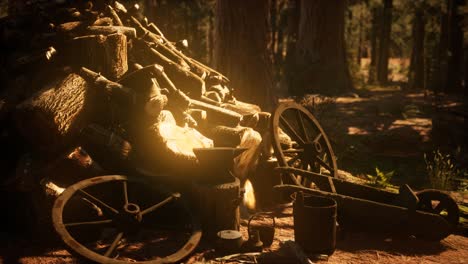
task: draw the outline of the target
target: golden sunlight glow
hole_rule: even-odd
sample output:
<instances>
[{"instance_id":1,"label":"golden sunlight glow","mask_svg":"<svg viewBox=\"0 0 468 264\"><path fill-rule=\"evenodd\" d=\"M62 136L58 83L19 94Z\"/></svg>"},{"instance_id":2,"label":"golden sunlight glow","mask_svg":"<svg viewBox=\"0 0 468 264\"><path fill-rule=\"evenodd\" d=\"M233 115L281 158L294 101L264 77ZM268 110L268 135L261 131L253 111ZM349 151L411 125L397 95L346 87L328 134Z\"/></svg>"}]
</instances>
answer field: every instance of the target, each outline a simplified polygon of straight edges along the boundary
<instances>
[{"instance_id":1,"label":"golden sunlight glow","mask_svg":"<svg viewBox=\"0 0 468 264\"><path fill-rule=\"evenodd\" d=\"M248 210L254 211L256 207L256 202L255 195L254 191L253 186L250 181L250 180L247 179L244 185L244 197L243 202L245 206L246 206Z\"/></svg>"}]
</instances>

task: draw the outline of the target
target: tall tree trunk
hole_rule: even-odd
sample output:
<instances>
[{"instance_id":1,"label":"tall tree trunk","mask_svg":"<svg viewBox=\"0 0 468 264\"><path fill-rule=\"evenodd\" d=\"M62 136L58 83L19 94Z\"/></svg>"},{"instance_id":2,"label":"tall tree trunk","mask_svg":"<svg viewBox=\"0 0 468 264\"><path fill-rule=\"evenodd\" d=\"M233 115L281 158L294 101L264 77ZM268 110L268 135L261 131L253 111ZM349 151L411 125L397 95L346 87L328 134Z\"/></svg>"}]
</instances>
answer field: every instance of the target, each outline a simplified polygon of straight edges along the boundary
<instances>
[{"instance_id":1,"label":"tall tree trunk","mask_svg":"<svg viewBox=\"0 0 468 264\"><path fill-rule=\"evenodd\" d=\"M463 32L461 28L461 16L457 14L458 7L462 5L464 1L458 0L448 0L448 16L447 21L448 29L447 70L447 82L445 87L445 91L449 93L462 93L462 74L461 67L463 52Z\"/></svg>"},{"instance_id":2,"label":"tall tree trunk","mask_svg":"<svg viewBox=\"0 0 468 264\"><path fill-rule=\"evenodd\" d=\"M359 67L361 66L362 50L362 41L363 17L363 9L361 4L360 6L359 25L358 30L359 34L358 39L357 52L356 59L356 63Z\"/></svg>"},{"instance_id":3,"label":"tall tree trunk","mask_svg":"<svg viewBox=\"0 0 468 264\"><path fill-rule=\"evenodd\" d=\"M214 17L212 12L210 11L208 19L207 39L207 57L208 55L207 61L208 65L213 65L213 61L214 39Z\"/></svg>"},{"instance_id":4,"label":"tall tree trunk","mask_svg":"<svg viewBox=\"0 0 468 264\"><path fill-rule=\"evenodd\" d=\"M270 17L271 27L270 44L270 48L272 52L272 58L273 64L277 63L275 59L276 59L274 55L277 52L278 48L278 22L277 24L278 18L278 0L270 0L271 7L270 8Z\"/></svg>"},{"instance_id":5,"label":"tall tree trunk","mask_svg":"<svg viewBox=\"0 0 468 264\"><path fill-rule=\"evenodd\" d=\"M296 45L296 78L294 78L294 86L298 88L298 92L302 94L309 93L337 94L352 90L352 86L347 65L345 49L344 30L346 1L342 0L338 1L320 0L308 1L310 0L302 0L298 35L298 39Z\"/></svg>"},{"instance_id":6,"label":"tall tree trunk","mask_svg":"<svg viewBox=\"0 0 468 264\"><path fill-rule=\"evenodd\" d=\"M218 0L216 8L215 25L214 62L215 67L225 74L231 81L231 87L235 89L235 94L239 99L256 103L266 110L272 109L272 96L271 92L273 85L272 77L271 50L268 49L269 39L269 0L244 1Z\"/></svg>"},{"instance_id":7,"label":"tall tree trunk","mask_svg":"<svg viewBox=\"0 0 468 264\"><path fill-rule=\"evenodd\" d=\"M425 32L425 24L424 11L421 6L417 6L419 7L415 7L415 17L414 17L412 33L413 35L413 44L411 57L409 74L408 79L408 89L424 89L424 60L425 50L424 46Z\"/></svg>"},{"instance_id":8,"label":"tall tree trunk","mask_svg":"<svg viewBox=\"0 0 468 264\"><path fill-rule=\"evenodd\" d=\"M377 69L378 59L379 51L378 53L379 41L379 34L378 34L380 27L380 17L381 9L377 7L373 7L371 12L372 14L371 25L372 23L370 36L371 48L370 59L369 72L368 83L373 84L377 82Z\"/></svg>"},{"instance_id":9,"label":"tall tree trunk","mask_svg":"<svg viewBox=\"0 0 468 264\"><path fill-rule=\"evenodd\" d=\"M388 66L389 56L390 34L391 32L392 18L393 0L384 0L384 4L383 11L381 33L379 47L379 57L377 67L377 77L379 84L386 84L388 81Z\"/></svg>"},{"instance_id":10,"label":"tall tree trunk","mask_svg":"<svg viewBox=\"0 0 468 264\"><path fill-rule=\"evenodd\" d=\"M300 6L300 0L288 0L287 3L287 27L286 46L285 69L285 76L288 88L290 92L295 93L296 88L294 82L294 78L296 74L295 65L295 61L296 45L298 33L299 26Z\"/></svg>"},{"instance_id":11,"label":"tall tree trunk","mask_svg":"<svg viewBox=\"0 0 468 264\"><path fill-rule=\"evenodd\" d=\"M277 36L277 48L275 54L275 58L276 66L278 69L279 72L282 69L279 69L284 62L283 53L285 49L284 27L283 24L284 19L284 15L282 15L285 3L285 1L281 1L278 7L278 20L277 25L278 23Z\"/></svg>"},{"instance_id":12,"label":"tall tree trunk","mask_svg":"<svg viewBox=\"0 0 468 264\"><path fill-rule=\"evenodd\" d=\"M446 92L447 76L447 71L448 69L447 64L448 42L448 31L449 31L447 23L448 19L447 13L441 13L440 24L441 29L439 45L439 55L438 53L439 61L438 68L436 73L437 84L435 88L435 93L441 92Z\"/></svg>"}]
</instances>

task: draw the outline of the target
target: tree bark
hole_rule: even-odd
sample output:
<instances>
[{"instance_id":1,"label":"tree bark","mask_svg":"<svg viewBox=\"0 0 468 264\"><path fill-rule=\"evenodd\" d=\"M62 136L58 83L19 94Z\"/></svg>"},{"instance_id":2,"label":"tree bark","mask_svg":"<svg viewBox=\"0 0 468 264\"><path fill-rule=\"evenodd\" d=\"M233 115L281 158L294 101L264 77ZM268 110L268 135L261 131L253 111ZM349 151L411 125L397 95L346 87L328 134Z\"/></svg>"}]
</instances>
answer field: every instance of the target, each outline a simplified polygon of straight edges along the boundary
<instances>
[{"instance_id":1,"label":"tree bark","mask_svg":"<svg viewBox=\"0 0 468 264\"><path fill-rule=\"evenodd\" d=\"M127 38L125 35L117 33L106 36L100 35L92 35L74 38L70 45L70 49L68 52L73 64L80 65L101 73L108 78L112 80L116 80L123 76L128 71L127 50Z\"/></svg>"},{"instance_id":2,"label":"tree bark","mask_svg":"<svg viewBox=\"0 0 468 264\"><path fill-rule=\"evenodd\" d=\"M377 83L377 67L379 59L379 46L380 38L379 34L381 25L380 16L382 11L381 8L375 7L372 9L372 13L371 44L371 50L370 59L369 74L368 83L373 84Z\"/></svg>"},{"instance_id":3,"label":"tree bark","mask_svg":"<svg viewBox=\"0 0 468 264\"><path fill-rule=\"evenodd\" d=\"M462 5L464 1L458 0L448 0L448 19L447 23L448 25L448 47L446 57L447 55L447 82L445 86L445 91L449 93L462 93L462 74L461 67L463 52L462 50L463 46L463 32L461 28L461 16L457 14L458 7Z\"/></svg>"},{"instance_id":4,"label":"tree bark","mask_svg":"<svg viewBox=\"0 0 468 264\"><path fill-rule=\"evenodd\" d=\"M226 74L231 81L231 87L235 89L234 95L240 98L241 100L254 102L264 108L271 109L272 101L272 97L271 90L273 86L272 75L271 50L268 49L269 39L269 0L245 1L217 0L215 25L214 62L215 67Z\"/></svg>"},{"instance_id":5,"label":"tree bark","mask_svg":"<svg viewBox=\"0 0 468 264\"><path fill-rule=\"evenodd\" d=\"M412 30L413 34L413 45L410 66L409 74L408 79L408 89L421 89L425 88L424 85L424 58L425 52L424 48L425 30L425 24L424 11L421 6L416 7Z\"/></svg>"},{"instance_id":6,"label":"tree bark","mask_svg":"<svg viewBox=\"0 0 468 264\"><path fill-rule=\"evenodd\" d=\"M290 93L297 93L296 88L294 83L295 71L295 63L296 45L298 33L299 26L300 8L300 0L290 0L287 4L287 32L286 43L285 74Z\"/></svg>"},{"instance_id":7,"label":"tree bark","mask_svg":"<svg viewBox=\"0 0 468 264\"><path fill-rule=\"evenodd\" d=\"M377 78L380 85L388 83L388 66L389 56L390 34L391 32L392 18L393 0L384 0L383 14L382 19L382 25L380 34L379 53L379 57L377 67Z\"/></svg>"},{"instance_id":8,"label":"tree bark","mask_svg":"<svg viewBox=\"0 0 468 264\"><path fill-rule=\"evenodd\" d=\"M347 65L345 47L344 30L346 1L333 1L321 0L311 1L303 0L300 7L301 11L300 16L298 39L296 45L296 77L293 82L294 86L298 88L298 92L302 94L309 93L339 94L348 91L352 90L352 83L349 77L349 72Z\"/></svg>"},{"instance_id":9,"label":"tree bark","mask_svg":"<svg viewBox=\"0 0 468 264\"><path fill-rule=\"evenodd\" d=\"M70 74L64 78L58 80L54 83L50 84L29 99L17 106L16 120L19 131L29 142L32 146L49 153L61 150L67 146L73 145L76 141L80 131L88 124L94 120L103 119L110 119L104 110L107 104L102 102L105 98L93 84L88 82L83 78L76 74Z\"/></svg>"}]
</instances>

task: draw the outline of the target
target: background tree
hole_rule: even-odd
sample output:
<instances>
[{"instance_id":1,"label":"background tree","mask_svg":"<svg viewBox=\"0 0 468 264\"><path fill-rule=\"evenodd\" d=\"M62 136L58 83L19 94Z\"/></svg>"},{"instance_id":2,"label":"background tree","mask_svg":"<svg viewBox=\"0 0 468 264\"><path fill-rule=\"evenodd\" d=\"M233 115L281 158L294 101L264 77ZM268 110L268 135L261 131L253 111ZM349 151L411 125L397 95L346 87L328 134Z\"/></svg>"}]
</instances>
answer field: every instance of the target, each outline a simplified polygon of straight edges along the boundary
<instances>
[{"instance_id":1,"label":"background tree","mask_svg":"<svg viewBox=\"0 0 468 264\"><path fill-rule=\"evenodd\" d=\"M445 55L447 56L447 82L445 86L445 91L451 93L462 93L462 67L463 49L463 34L461 26L461 21L462 17L458 12L459 7L466 1L462 0L448 0L447 13L447 50Z\"/></svg>"},{"instance_id":2,"label":"background tree","mask_svg":"<svg viewBox=\"0 0 468 264\"><path fill-rule=\"evenodd\" d=\"M215 68L224 73L231 81L231 86L236 90L235 94L239 99L257 103L263 108L270 109L272 105L272 97L271 93L273 86L271 56L271 52L269 48L270 27L269 23L270 13L270 3L268 0L246 1L218 0L216 5L215 20L214 55L214 64Z\"/></svg>"},{"instance_id":3,"label":"background tree","mask_svg":"<svg viewBox=\"0 0 468 264\"><path fill-rule=\"evenodd\" d=\"M377 79L380 84L386 84L388 81L388 70L389 52L390 40L392 24L392 20L393 0L383 0L383 15L381 18L382 20L380 30L380 38L378 51L377 68Z\"/></svg>"},{"instance_id":4,"label":"background tree","mask_svg":"<svg viewBox=\"0 0 468 264\"><path fill-rule=\"evenodd\" d=\"M338 1L318 0L312 1L302 0L300 7L300 20L295 55L295 70L293 73L293 80L291 90L295 94L313 93L336 94L351 91L352 85L347 64L344 35L346 1L342 0Z\"/></svg>"},{"instance_id":5,"label":"background tree","mask_svg":"<svg viewBox=\"0 0 468 264\"><path fill-rule=\"evenodd\" d=\"M413 31L413 45L411 57L409 73L408 80L408 89L420 89L424 88L424 53L425 26L425 22L424 7L422 2L415 2L413 7L414 11L413 26L412 33Z\"/></svg>"}]
</instances>

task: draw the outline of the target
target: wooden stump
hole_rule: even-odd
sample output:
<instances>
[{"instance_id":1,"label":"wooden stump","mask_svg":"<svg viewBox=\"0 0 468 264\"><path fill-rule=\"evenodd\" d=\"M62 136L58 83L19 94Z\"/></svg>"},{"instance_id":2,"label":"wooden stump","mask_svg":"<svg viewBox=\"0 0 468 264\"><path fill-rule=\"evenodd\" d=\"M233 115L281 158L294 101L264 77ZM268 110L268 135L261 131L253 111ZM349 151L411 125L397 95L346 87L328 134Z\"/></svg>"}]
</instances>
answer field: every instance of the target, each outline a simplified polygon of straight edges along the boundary
<instances>
[{"instance_id":1,"label":"wooden stump","mask_svg":"<svg viewBox=\"0 0 468 264\"><path fill-rule=\"evenodd\" d=\"M240 219L239 204L241 200L240 181L236 177L232 177L232 181L220 184L200 183L193 183L193 201L200 216L203 231L207 238L211 239L215 238L216 233L222 230L239 230L240 224Z\"/></svg>"},{"instance_id":2,"label":"wooden stump","mask_svg":"<svg viewBox=\"0 0 468 264\"><path fill-rule=\"evenodd\" d=\"M92 35L77 37L72 40L71 48L69 52L73 64L83 66L101 74L112 80L116 80L122 77L128 70L127 49L127 37L123 34L117 33L106 36L102 35Z\"/></svg>"}]
</instances>

